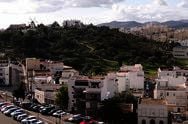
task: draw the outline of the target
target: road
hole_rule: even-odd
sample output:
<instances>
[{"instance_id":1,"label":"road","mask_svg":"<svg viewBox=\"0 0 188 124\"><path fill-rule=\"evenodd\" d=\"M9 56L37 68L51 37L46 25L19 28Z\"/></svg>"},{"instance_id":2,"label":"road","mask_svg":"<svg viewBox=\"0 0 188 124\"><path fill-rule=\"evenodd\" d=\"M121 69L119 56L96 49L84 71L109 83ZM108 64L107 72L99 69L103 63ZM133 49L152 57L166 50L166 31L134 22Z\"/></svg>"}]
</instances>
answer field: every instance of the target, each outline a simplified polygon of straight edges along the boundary
<instances>
[{"instance_id":1,"label":"road","mask_svg":"<svg viewBox=\"0 0 188 124\"><path fill-rule=\"evenodd\" d=\"M4 115L0 112L0 124L20 124L20 123L14 120L10 117L8 117Z\"/></svg>"}]
</instances>

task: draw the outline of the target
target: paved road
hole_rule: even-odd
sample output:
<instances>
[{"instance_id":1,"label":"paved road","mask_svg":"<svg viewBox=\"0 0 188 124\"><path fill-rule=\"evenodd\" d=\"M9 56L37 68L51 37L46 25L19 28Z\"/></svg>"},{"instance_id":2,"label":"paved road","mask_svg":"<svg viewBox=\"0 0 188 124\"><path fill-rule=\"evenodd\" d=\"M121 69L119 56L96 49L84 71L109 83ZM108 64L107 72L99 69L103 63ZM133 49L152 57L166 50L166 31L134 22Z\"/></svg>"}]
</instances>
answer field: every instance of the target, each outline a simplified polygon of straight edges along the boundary
<instances>
[{"instance_id":1,"label":"paved road","mask_svg":"<svg viewBox=\"0 0 188 124\"><path fill-rule=\"evenodd\" d=\"M0 113L0 124L20 124L20 123L14 120L10 117L5 116L4 114Z\"/></svg>"}]
</instances>

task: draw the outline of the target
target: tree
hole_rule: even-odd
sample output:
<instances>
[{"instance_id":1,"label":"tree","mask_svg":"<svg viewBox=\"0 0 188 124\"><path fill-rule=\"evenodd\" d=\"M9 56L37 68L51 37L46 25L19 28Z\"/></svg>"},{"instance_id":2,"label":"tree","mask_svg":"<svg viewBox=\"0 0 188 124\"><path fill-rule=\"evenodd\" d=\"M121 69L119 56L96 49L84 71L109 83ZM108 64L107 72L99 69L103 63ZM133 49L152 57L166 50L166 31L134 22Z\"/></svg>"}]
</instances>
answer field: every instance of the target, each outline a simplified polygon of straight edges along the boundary
<instances>
[{"instance_id":1,"label":"tree","mask_svg":"<svg viewBox=\"0 0 188 124\"><path fill-rule=\"evenodd\" d=\"M67 109L68 107L68 99L69 101L68 92L68 87L65 85L61 87L58 92L56 96L56 100L55 101L58 106L63 109Z\"/></svg>"},{"instance_id":2,"label":"tree","mask_svg":"<svg viewBox=\"0 0 188 124\"><path fill-rule=\"evenodd\" d=\"M126 113L124 112L122 107L121 105L125 103L125 104L128 103L132 103L135 108L136 108L137 101L136 97L135 97L129 92L122 92L124 93L117 94L113 97L109 99L102 101L102 106L99 111L99 115L102 119L102 120L106 121L110 124L122 123L126 122L128 124L136 124L136 115L135 111L134 113Z\"/></svg>"},{"instance_id":3,"label":"tree","mask_svg":"<svg viewBox=\"0 0 188 124\"><path fill-rule=\"evenodd\" d=\"M21 98L24 100L25 98L25 88L26 90L25 85L23 82L21 82L18 88L13 91L12 94L15 98L16 96L17 101L20 97Z\"/></svg>"}]
</instances>

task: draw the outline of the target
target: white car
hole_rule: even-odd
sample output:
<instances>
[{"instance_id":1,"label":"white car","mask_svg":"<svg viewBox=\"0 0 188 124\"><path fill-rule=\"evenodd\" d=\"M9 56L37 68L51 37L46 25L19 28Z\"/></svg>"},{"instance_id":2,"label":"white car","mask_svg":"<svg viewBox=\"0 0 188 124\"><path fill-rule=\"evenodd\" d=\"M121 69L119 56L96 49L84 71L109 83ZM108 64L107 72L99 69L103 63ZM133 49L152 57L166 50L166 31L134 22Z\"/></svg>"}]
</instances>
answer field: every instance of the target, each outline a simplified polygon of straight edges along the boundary
<instances>
[{"instance_id":1,"label":"white car","mask_svg":"<svg viewBox=\"0 0 188 124\"><path fill-rule=\"evenodd\" d=\"M3 112L5 115L9 115L10 117L10 113L11 113L19 109L17 108L11 108Z\"/></svg>"},{"instance_id":2,"label":"white car","mask_svg":"<svg viewBox=\"0 0 188 124\"><path fill-rule=\"evenodd\" d=\"M33 120L29 120L24 123L25 124L48 124L43 122L43 121L35 119L31 119Z\"/></svg>"},{"instance_id":3,"label":"white car","mask_svg":"<svg viewBox=\"0 0 188 124\"><path fill-rule=\"evenodd\" d=\"M31 119L29 120L24 120L20 123L23 124L34 124L39 121L36 119Z\"/></svg>"},{"instance_id":4,"label":"white car","mask_svg":"<svg viewBox=\"0 0 188 124\"><path fill-rule=\"evenodd\" d=\"M27 122L29 120L36 119L36 117L34 116L30 116L26 118L21 121L21 123Z\"/></svg>"},{"instance_id":5,"label":"white car","mask_svg":"<svg viewBox=\"0 0 188 124\"><path fill-rule=\"evenodd\" d=\"M12 116L18 113L23 113L25 111L23 109L19 109L15 111L10 114Z\"/></svg>"}]
</instances>

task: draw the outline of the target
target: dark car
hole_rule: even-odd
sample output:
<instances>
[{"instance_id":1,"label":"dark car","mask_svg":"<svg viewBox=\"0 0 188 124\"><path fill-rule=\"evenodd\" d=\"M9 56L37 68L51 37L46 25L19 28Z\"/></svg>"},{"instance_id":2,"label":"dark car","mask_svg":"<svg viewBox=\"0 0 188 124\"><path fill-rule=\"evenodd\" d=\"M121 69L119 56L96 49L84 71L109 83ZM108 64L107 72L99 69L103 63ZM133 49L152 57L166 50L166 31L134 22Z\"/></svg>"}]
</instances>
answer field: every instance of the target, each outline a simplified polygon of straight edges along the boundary
<instances>
[{"instance_id":1,"label":"dark car","mask_svg":"<svg viewBox=\"0 0 188 124\"><path fill-rule=\"evenodd\" d=\"M61 109L52 109L49 113L48 111L48 115L54 115L52 114L59 110Z\"/></svg>"},{"instance_id":2,"label":"dark car","mask_svg":"<svg viewBox=\"0 0 188 124\"><path fill-rule=\"evenodd\" d=\"M37 112L41 111L40 110L41 105L40 107L40 105L37 105L33 107L32 110L32 111Z\"/></svg>"},{"instance_id":3,"label":"dark car","mask_svg":"<svg viewBox=\"0 0 188 124\"><path fill-rule=\"evenodd\" d=\"M53 109L55 108L53 107L46 107L44 108L39 112L44 115L48 115L49 112Z\"/></svg>"},{"instance_id":4,"label":"dark car","mask_svg":"<svg viewBox=\"0 0 188 124\"><path fill-rule=\"evenodd\" d=\"M33 103L27 102L23 103L22 102L20 106L23 108L28 110L32 104Z\"/></svg>"}]
</instances>

